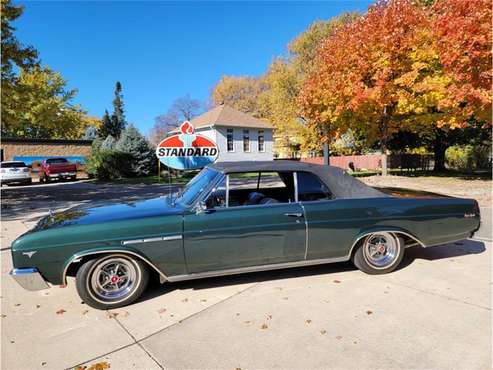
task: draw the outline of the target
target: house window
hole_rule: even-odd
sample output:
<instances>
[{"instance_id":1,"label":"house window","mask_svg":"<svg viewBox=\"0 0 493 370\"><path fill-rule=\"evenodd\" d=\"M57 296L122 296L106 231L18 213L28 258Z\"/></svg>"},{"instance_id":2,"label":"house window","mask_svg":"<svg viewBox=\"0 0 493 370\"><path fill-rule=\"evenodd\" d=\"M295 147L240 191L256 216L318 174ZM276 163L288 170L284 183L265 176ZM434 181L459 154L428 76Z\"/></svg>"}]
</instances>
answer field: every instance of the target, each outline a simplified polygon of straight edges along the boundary
<instances>
[{"instance_id":1,"label":"house window","mask_svg":"<svg viewBox=\"0 0 493 370\"><path fill-rule=\"evenodd\" d=\"M264 130L258 130L258 150L259 152L263 152L265 151L264 142Z\"/></svg>"},{"instance_id":2,"label":"house window","mask_svg":"<svg viewBox=\"0 0 493 370\"><path fill-rule=\"evenodd\" d=\"M233 152L234 150L234 144L233 133L233 129L227 129L227 151L229 152Z\"/></svg>"},{"instance_id":3,"label":"house window","mask_svg":"<svg viewBox=\"0 0 493 370\"><path fill-rule=\"evenodd\" d=\"M249 130L243 130L243 148L244 152L249 152L250 150L250 145Z\"/></svg>"}]
</instances>

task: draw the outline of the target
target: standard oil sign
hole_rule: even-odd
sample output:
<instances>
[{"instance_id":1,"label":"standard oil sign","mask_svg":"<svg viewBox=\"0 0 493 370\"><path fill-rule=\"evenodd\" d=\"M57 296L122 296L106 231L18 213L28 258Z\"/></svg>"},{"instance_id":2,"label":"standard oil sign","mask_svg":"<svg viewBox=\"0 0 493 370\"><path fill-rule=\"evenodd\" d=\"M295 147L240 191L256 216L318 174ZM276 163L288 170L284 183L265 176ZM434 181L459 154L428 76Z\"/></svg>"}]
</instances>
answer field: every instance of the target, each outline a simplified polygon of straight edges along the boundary
<instances>
[{"instance_id":1,"label":"standard oil sign","mask_svg":"<svg viewBox=\"0 0 493 370\"><path fill-rule=\"evenodd\" d=\"M216 143L204 135L194 133L194 126L190 122L186 121L180 125L180 133L169 137L160 142L156 150L156 155L162 163L169 167L181 170L187 170L203 168L207 165L216 161L219 153Z\"/></svg>"}]
</instances>

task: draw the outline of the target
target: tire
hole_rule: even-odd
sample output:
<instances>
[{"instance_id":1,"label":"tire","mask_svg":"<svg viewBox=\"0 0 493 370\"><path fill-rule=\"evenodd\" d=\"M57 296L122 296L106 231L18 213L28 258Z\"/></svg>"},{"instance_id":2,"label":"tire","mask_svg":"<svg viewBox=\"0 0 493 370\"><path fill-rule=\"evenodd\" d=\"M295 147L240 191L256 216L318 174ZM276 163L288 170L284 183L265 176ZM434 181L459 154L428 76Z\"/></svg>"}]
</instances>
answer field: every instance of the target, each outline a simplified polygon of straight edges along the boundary
<instances>
[{"instance_id":1,"label":"tire","mask_svg":"<svg viewBox=\"0 0 493 370\"><path fill-rule=\"evenodd\" d=\"M149 280L149 272L146 264L139 260L123 254L108 254L96 259L89 260L80 267L76 275L76 288L81 299L88 305L97 309L112 309L122 307L131 304L140 297L146 288ZM125 273L127 275L127 279L122 278Z\"/></svg>"},{"instance_id":2,"label":"tire","mask_svg":"<svg viewBox=\"0 0 493 370\"><path fill-rule=\"evenodd\" d=\"M25 184L26 185L32 185L32 179L30 179L26 181Z\"/></svg>"},{"instance_id":3,"label":"tire","mask_svg":"<svg viewBox=\"0 0 493 370\"><path fill-rule=\"evenodd\" d=\"M70 178L71 181L76 181L77 176L76 178L76 176L73 176L71 177Z\"/></svg>"},{"instance_id":4,"label":"tire","mask_svg":"<svg viewBox=\"0 0 493 370\"><path fill-rule=\"evenodd\" d=\"M352 257L352 261L357 268L365 273L375 275L388 273L396 269L403 259L405 246L403 238L395 234L387 232L376 232L365 237L356 250Z\"/></svg>"}]
</instances>

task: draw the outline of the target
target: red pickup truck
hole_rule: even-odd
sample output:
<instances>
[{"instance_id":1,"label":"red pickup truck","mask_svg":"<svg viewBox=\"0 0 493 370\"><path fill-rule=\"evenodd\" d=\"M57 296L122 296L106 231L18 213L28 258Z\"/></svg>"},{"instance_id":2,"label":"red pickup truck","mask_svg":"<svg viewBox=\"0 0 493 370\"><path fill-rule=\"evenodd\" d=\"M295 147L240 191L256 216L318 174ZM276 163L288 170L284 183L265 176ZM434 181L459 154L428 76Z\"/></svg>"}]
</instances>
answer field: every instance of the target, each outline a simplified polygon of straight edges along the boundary
<instances>
[{"instance_id":1,"label":"red pickup truck","mask_svg":"<svg viewBox=\"0 0 493 370\"><path fill-rule=\"evenodd\" d=\"M77 169L76 164L70 163L67 159L63 158L48 158L42 162L39 173L40 182L48 182L52 180L59 179L68 179L75 180L77 175Z\"/></svg>"}]
</instances>

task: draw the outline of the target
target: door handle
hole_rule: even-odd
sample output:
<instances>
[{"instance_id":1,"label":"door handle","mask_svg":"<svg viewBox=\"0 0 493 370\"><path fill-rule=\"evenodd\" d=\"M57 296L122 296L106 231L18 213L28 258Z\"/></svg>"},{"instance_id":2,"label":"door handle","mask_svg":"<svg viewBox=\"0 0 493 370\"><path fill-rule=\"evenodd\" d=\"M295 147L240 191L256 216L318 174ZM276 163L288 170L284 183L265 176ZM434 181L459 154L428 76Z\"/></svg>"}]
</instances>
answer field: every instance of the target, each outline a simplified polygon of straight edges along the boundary
<instances>
[{"instance_id":1,"label":"door handle","mask_svg":"<svg viewBox=\"0 0 493 370\"><path fill-rule=\"evenodd\" d=\"M303 217L303 213L285 213L284 215L288 217L294 217L299 218Z\"/></svg>"}]
</instances>

